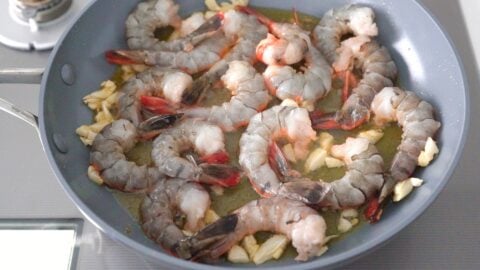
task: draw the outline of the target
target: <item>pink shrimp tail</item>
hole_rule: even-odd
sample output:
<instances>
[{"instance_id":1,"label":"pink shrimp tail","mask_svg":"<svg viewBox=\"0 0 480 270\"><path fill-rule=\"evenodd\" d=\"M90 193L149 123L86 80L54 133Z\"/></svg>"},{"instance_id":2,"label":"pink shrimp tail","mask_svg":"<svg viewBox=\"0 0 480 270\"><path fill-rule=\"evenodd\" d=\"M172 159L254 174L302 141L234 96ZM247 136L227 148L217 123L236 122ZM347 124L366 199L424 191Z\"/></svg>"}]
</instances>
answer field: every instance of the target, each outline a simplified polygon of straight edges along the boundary
<instances>
[{"instance_id":1,"label":"pink shrimp tail","mask_svg":"<svg viewBox=\"0 0 480 270\"><path fill-rule=\"evenodd\" d=\"M271 32L271 28L275 22L269 18L262 14L256 10L250 7L246 6L237 6L236 9L241 12L257 17L257 18L259 21L261 23L267 26Z\"/></svg>"},{"instance_id":2,"label":"pink shrimp tail","mask_svg":"<svg viewBox=\"0 0 480 270\"><path fill-rule=\"evenodd\" d=\"M143 59L137 54L139 53L135 51L117 50L110 50L105 53L105 55L107 62L111 64L122 65L140 64L144 63Z\"/></svg>"}]
</instances>

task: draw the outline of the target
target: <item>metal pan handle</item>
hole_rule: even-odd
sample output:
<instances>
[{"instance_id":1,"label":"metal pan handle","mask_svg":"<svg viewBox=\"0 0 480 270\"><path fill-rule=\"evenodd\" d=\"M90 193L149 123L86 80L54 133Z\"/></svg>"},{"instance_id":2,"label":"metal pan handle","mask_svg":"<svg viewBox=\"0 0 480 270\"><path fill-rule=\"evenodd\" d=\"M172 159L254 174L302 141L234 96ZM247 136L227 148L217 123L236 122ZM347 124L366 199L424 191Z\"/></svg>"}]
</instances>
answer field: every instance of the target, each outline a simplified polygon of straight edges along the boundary
<instances>
[{"instance_id":1,"label":"metal pan handle","mask_svg":"<svg viewBox=\"0 0 480 270\"><path fill-rule=\"evenodd\" d=\"M36 68L34 69L6 69L0 70L0 83L29 84L40 84L44 70L45 69ZM0 99L0 110L4 111L26 122L35 127L37 131L39 130L38 117L34 114L25 110L19 108L13 104L1 98Z\"/></svg>"}]
</instances>

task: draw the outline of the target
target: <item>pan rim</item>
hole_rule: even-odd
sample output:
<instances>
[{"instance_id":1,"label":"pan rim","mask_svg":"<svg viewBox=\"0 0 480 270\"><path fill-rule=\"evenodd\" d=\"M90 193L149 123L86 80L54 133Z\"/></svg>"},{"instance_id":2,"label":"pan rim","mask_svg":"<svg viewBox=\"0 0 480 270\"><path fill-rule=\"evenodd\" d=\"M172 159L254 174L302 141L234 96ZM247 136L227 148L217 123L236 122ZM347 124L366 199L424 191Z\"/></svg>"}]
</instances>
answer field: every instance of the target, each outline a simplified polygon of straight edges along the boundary
<instances>
[{"instance_id":1,"label":"pan rim","mask_svg":"<svg viewBox=\"0 0 480 270\"><path fill-rule=\"evenodd\" d=\"M455 155L445 174L445 177L427 200L393 229L380 234L376 237L349 250L329 258L319 259L296 265L285 265L273 267L260 267L264 269L306 269L331 268L347 264L387 244L389 240L396 236L421 215L425 213L426 209L436 200L451 178L463 154L470 126L470 90L464 64L454 43L449 34L434 15L419 0L411 0L427 18L432 21L432 24L446 41L449 49L453 51L454 59L462 75L459 83L465 94L465 108L463 117L464 121L461 131L461 137L455 148ZM98 1L96 0L88 4L83 9L69 25L50 55L42 81L39 99L39 120L40 138L50 166L62 188L84 216L99 229L111 238L156 261L166 263L171 266L193 269L230 269L230 267L200 264L179 259L143 245L120 233L91 210L72 189L63 176L51 150L55 146L51 145L47 137L45 118L45 98L47 82L52 72L51 68L56 58L57 53L66 38L76 23ZM234 267L240 269L252 269L252 267Z\"/></svg>"}]
</instances>

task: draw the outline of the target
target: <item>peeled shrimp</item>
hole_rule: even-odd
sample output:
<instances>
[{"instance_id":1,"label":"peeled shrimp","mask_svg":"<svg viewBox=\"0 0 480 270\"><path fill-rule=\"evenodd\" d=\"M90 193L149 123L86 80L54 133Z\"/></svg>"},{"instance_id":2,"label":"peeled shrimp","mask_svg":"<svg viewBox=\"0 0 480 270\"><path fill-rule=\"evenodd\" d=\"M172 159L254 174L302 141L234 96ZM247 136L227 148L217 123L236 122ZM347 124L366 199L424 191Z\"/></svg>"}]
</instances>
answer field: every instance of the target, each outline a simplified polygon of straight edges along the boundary
<instances>
[{"instance_id":1,"label":"peeled shrimp","mask_svg":"<svg viewBox=\"0 0 480 270\"><path fill-rule=\"evenodd\" d=\"M370 117L370 109L371 103L375 95L385 87L393 86L393 82L397 75L397 68L388 51L385 47L379 45L377 42L364 37L354 37L344 42L341 49L342 53L347 55L340 58L347 64L341 64L343 70L348 68L349 63L355 63L362 73L362 78L356 87L352 90L352 94L347 98L341 109L336 113L319 117L312 117L313 125L315 129L341 129L350 130L355 128L367 121ZM336 67L340 68L340 64Z\"/></svg>"},{"instance_id":2,"label":"peeled shrimp","mask_svg":"<svg viewBox=\"0 0 480 270\"><path fill-rule=\"evenodd\" d=\"M186 218L184 229L193 232L199 230L203 225L203 219L210 206L210 198L208 193L199 183L189 182L182 179L165 179L158 182L154 185L143 201L140 208L142 228L147 236L168 250L172 249L176 243L186 237L182 231L182 227L177 220L180 214L184 214Z\"/></svg>"},{"instance_id":3,"label":"peeled shrimp","mask_svg":"<svg viewBox=\"0 0 480 270\"><path fill-rule=\"evenodd\" d=\"M179 6L175 4L173 0L148 0L139 3L135 10L128 16L126 23L126 31L127 43L130 49L153 49L163 46L162 42L155 38L154 33L155 29L157 28L169 26L176 28L180 27L181 23L181 19L178 14Z\"/></svg>"},{"instance_id":4,"label":"peeled shrimp","mask_svg":"<svg viewBox=\"0 0 480 270\"><path fill-rule=\"evenodd\" d=\"M309 36L308 31L303 30L300 26L296 24L276 22L272 20L253 9L248 7L240 7L241 10L247 13L255 16L264 24L269 28L269 35L259 43L256 50L257 59L268 65L290 65L300 62L303 58L308 49L308 45L305 39Z\"/></svg>"},{"instance_id":5,"label":"peeled shrimp","mask_svg":"<svg viewBox=\"0 0 480 270\"><path fill-rule=\"evenodd\" d=\"M220 22L223 17L222 15L216 15L210 19L198 29L186 37L180 39L169 43L175 44L179 43L180 48L176 48L139 50L115 50L106 52L106 57L109 62L115 64L142 64L180 69L190 74L192 74L203 71L207 69L220 60L233 41L221 31L208 32L207 38L203 33L203 29L210 29L212 25L216 27L221 25ZM184 46L185 40L187 45ZM170 45L174 47L178 45Z\"/></svg>"},{"instance_id":6,"label":"peeled shrimp","mask_svg":"<svg viewBox=\"0 0 480 270\"><path fill-rule=\"evenodd\" d=\"M287 180L277 175L277 165L284 168L285 164L270 164L271 160L286 160L276 156L282 154L270 149L278 138L285 137L294 144L294 151L304 157L309 143L315 138L315 134L310 125L308 114L305 109L293 107L284 107L276 106L253 117L246 131L240 139L240 153L239 162L248 176L253 187L260 195L266 197L278 195L298 200L311 205L336 209L360 206L373 196L383 184L383 160L374 145L365 139L348 139L344 145L332 147L332 152L337 158L341 158L347 165L347 172L344 177L330 183L322 181L313 181L307 178L299 176L298 172L283 172L282 176L289 176Z\"/></svg>"},{"instance_id":7,"label":"peeled shrimp","mask_svg":"<svg viewBox=\"0 0 480 270\"><path fill-rule=\"evenodd\" d=\"M255 61L255 49L258 43L267 36L268 29L257 20L256 16L252 16L233 10L224 13L224 18L223 31L228 38L235 41L235 45L230 50L221 60L216 63L204 74L194 81L193 87L188 91L186 91L183 97L183 102L186 104L192 104L196 102L206 89L211 88L213 84L217 82L220 78L228 70L228 65L231 61L240 60L252 63Z\"/></svg>"},{"instance_id":8,"label":"peeled shrimp","mask_svg":"<svg viewBox=\"0 0 480 270\"><path fill-rule=\"evenodd\" d=\"M297 181L293 181L283 184L279 191L281 195L294 199L300 200L310 205L335 209L356 208L366 203L378 193L384 183L384 162L376 147L365 138L348 138L344 144L333 146L331 150L333 156L344 161L346 165L346 172L344 176L332 182L326 182L322 180L314 181L305 178Z\"/></svg>"},{"instance_id":9,"label":"peeled shrimp","mask_svg":"<svg viewBox=\"0 0 480 270\"><path fill-rule=\"evenodd\" d=\"M349 34L356 36L374 37L378 35L378 29L376 23L374 22L375 18L374 12L371 8L360 5L348 5L330 10L322 17L320 22L314 30L313 34L315 42L317 46L332 65L338 58L337 50L340 46L342 37Z\"/></svg>"},{"instance_id":10,"label":"peeled shrimp","mask_svg":"<svg viewBox=\"0 0 480 270\"><path fill-rule=\"evenodd\" d=\"M119 190L129 192L145 191L151 187L157 182L161 180L165 177L157 168L149 166L140 166L133 162L127 160L125 153L132 149L135 145L137 141L137 128L127 120L121 119L113 122L105 127L95 138L91 147L90 162L99 173L105 184L110 187Z\"/></svg>"},{"instance_id":11,"label":"peeled shrimp","mask_svg":"<svg viewBox=\"0 0 480 270\"><path fill-rule=\"evenodd\" d=\"M425 146L426 142L429 137L433 137L442 124L434 119L434 109L431 104L419 98L415 93L398 88L386 87L376 95L372 103L372 110L375 115L374 120L377 125L383 125L389 122L396 121L403 129L402 139L397 152L386 175L386 182L381 191L379 201L373 204L381 203L391 194L395 184L408 178L412 175L418 163L418 157ZM369 217L373 222L378 220L381 209L376 209L375 213L371 213Z\"/></svg>"},{"instance_id":12,"label":"peeled shrimp","mask_svg":"<svg viewBox=\"0 0 480 270\"><path fill-rule=\"evenodd\" d=\"M127 81L125 83L120 90L118 109L119 118L126 119L132 122L135 126L139 126L143 119L142 112L141 97L146 96L162 96L172 104L176 104L180 103L182 94L185 90L190 87L193 81L191 76L179 70L169 69L164 68L152 67L138 74Z\"/></svg>"},{"instance_id":13,"label":"peeled shrimp","mask_svg":"<svg viewBox=\"0 0 480 270\"><path fill-rule=\"evenodd\" d=\"M332 73L331 68L319 51L315 47L311 45L308 37L306 37L308 46L308 50L305 55L305 66L302 73L289 66L269 65L263 74L268 88L272 94L277 96L280 100L291 99L295 100L298 102L304 102L312 104L317 100L325 96L330 92L332 81L331 77Z\"/></svg>"},{"instance_id":14,"label":"peeled shrimp","mask_svg":"<svg viewBox=\"0 0 480 270\"><path fill-rule=\"evenodd\" d=\"M269 66L263 74L267 85L271 93L281 99L291 99L302 102L312 103L326 95L331 90L331 68L323 56L311 43L309 33L296 24L284 23L279 23L272 20L252 9L248 7L241 7L242 10L257 17L259 21L266 25L273 34L268 34L267 39L261 40L256 49L256 58ZM297 63L305 58L306 62L303 68L303 73L298 72L288 65Z\"/></svg>"},{"instance_id":15,"label":"peeled shrimp","mask_svg":"<svg viewBox=\"0 0 480 270\"><path fill-rule=\"evenodd\" d=\"M243 61L233 61L229 63L229 68L226 73L221 77L224 84L232 93L232 97L230 101L226 102L219 106L191 108L181 111L187 116L201 118L219 126L226 131L232 131L241 126L247 125L251 117L266 107L271 98L267 91L262 77L249 62Z\"/></svg>"},{"instance_id":16,"label":"peeled shrimp","mask_svg":"<svg viewBox=\"0 0 480 270\"><path fill-rule=\"evenodd\" d=\"M222 130L217 126L198 119L186 119L171 128L164 131L153 141L152 158L159 171L169 176L194 181L211 184L216 184L224 186L232 186L237 184L240 179L240 172L235 167L221 164L207 164L209 160L215 160L220 159L222 164L228 161L228 156L225 151L224 136ZM180 155L188 150L194 150L200 157L200 161L207 161L205 164L197 164L193 157L185 158Z\"/></svg>"},{"instance_id":17,"label":"peeled shrimp","mask_svg":"<svg viewBox=\"0 0 480 270\"><path fill-rule=\"evenodd\" d=\"M172 51L190 50L195 45L211 35L221 26L221 18L215 17L206 24L204 19L202 22L202 28L198 23L198 17L196 17L192 25L192 20L182 21L178 14L179 6L171 0L149 0L140 3L137 7L128 17L126 23L126 31L127 43L130 49L135 50L149 50ZM155 37L155 29L170 26L183 32L182 38L168 41L164 41L160 40ZM184 32L189 29L188 33Z\"/></svg>"},{"instance_id":18,"label":"peeled shrimp","mask_svg":"<svg viewBox=\"0 0 480 270\"><path fill-rule=\"evenodd\" d=\"M317 255L325 243L326 224L324 220L316 211L300 202L280 197L267 198L259 199L251 202L238 209L228 216L223 218L208 226L193 236L179 241L175 250L180 257L187 259L216 259L227 252L230 248L246 236L261 231L268 231L283 234L292 241L292 245L297 250L298 255L295 259L299 261L305 261Z\"/></svg>"}]
</instances>

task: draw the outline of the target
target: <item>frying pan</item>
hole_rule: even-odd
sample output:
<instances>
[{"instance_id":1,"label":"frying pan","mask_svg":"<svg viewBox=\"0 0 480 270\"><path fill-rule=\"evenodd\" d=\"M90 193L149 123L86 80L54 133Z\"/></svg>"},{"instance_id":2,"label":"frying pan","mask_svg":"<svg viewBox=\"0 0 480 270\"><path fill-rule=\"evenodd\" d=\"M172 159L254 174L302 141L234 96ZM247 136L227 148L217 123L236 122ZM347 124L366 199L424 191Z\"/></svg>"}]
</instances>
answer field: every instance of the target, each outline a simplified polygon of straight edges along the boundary
<instances>
[{"instance_id":1,"label":"frying pan","mask_svg":"<svg viewBox=\"0 0 480 270\"><path fill-rule=\"evenodd\" d=\"M261 268L292 269L307 269L330 268L347 263L381 246L418 217L435 199L446 184L458 162L467 135L469 109L468 88L462 66L450 40L438 24L419 2L412 0L361 0L357 1L337 0L306 0L302 1L286 0L252 0L250 5L288 9L294 7L299 11L319 17L328 9L353 2L367 4L375 9L380 30L379 41L389 49L399 69L399 84L403 87L414 91L435 106L443 126L437 138L441 147L440 155L428 168L416 171L416 175L426 180L425 184L400 203L387 207L381 221L374 225L364 225L343 240L331 245L329 251L321 257L305 263L298 263L291 260L282 260L265 264ZM128 14L136 6L136 1L101 0L92 2L65 34L52 53L42 79L38 120L34 115L17 108L0 99L0 107L37 127L49 162L61 186L85 216L108 236L167 267L190 269L207 269L233 267L250 267L243 265L221 265L217 266L203 265L178 259L167 254L152 241L148 239L126 210L119 205L108 190L93 183L86 176L89 158L89 151L80 141L75 133L76 127L92 121L92 114L82 102L82 97L112 75L115 67L106 63L103 52L113 48L126 48L124 36L124 22ZM4 82L35 82L42 72L35 71L15 72L0 74ZM183 16L203 8L203 1L178 0ZM124 232L126 226L132 227L129 233Z\"/></svg>"}]
</instances>

